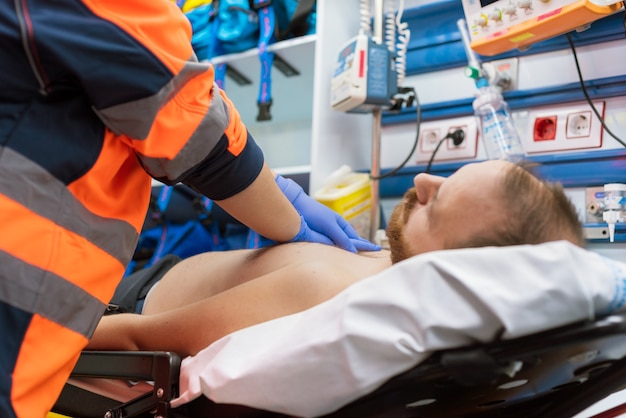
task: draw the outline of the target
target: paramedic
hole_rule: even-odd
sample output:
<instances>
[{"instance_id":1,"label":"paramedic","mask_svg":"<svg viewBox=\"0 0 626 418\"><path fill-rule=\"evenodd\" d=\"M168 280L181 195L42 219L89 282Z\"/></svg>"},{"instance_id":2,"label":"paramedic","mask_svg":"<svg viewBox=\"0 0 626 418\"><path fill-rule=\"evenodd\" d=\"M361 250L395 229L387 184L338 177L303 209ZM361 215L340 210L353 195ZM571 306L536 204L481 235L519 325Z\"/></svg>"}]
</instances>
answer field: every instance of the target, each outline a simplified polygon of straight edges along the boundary
<instances>
[{"instance_id":1,"label":"paramedic","mask_svg":"<svg viewBox=\"0 0 626 418\"><path fill-rule=\"evenodd\" d=\"M519 165L503 161L488 161L464 166L446 179L426 174L416 175L413 186L391 215L387 231L391 252L352 254L332 247L304 243L280 245L260 250L245 250L229 252L228 257L221 257L216 253L206 253L181 261L168 271L148 295L143 308L143 315L121 314L104 316L96 330L88 349L154 350L174 351L182 355L193 355L219 338L242 328L307 309L332 297L356 281L375 274L395 263L416 255L436 250L472 247L535 244L565 239L581 247L584 242L582 227L577 212L559 185L541 181Z\"/></svg>"},{"instance_id":2,"label":"paramedic","mask_svg":"<svg viewBox=\"0 0 626 418\"><path fill-rule=\"evenodd\" d=\"M262 152L250 137L235 107L214 84L212 66L198 63L191 49L190 23L173 2L140 0L111 1L39 0L18 1L0 0L0 211L2 230L0 237L0 417L43 417L54 404L82 348L86 345L134 251L148 206L152 177L170 185L181 182L208 196L248 227L275 241L310 241L332 244L354 251L377 247L359 238L343 219L306 195L295 183L273 175L264 162Z\"/></svg>"}]
</instances>

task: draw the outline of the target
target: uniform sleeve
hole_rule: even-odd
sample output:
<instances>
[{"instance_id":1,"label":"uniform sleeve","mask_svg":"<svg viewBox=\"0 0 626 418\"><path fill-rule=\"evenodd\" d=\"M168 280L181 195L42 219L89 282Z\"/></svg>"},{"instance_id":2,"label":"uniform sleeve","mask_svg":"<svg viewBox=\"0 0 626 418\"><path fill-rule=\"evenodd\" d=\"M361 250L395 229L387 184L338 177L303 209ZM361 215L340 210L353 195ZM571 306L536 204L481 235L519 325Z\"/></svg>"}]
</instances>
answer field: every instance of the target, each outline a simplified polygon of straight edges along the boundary
<instances>
[{"instance_id":1,"label":"uniform sleeve","mask_svg":"<svg viewBox=\"0 0 626 418\"><path fill-rule=\"evenodd\" d=\"M263 155L247 131L236 109L214 82L214 74L212 65L197 62L191 46L191 28L186 16L170 1L139 0L111 1L84 0L80 2L65 0L49 3L44 0L29 1L36 40L40 45L42 67L50 81L72 79L86 93L96 113L107 127L135 150L147 172L154 177L169 184L184 182L214 199L224 199L246 188L257 176L263 164Z\"/></svg>"}]
</instances>

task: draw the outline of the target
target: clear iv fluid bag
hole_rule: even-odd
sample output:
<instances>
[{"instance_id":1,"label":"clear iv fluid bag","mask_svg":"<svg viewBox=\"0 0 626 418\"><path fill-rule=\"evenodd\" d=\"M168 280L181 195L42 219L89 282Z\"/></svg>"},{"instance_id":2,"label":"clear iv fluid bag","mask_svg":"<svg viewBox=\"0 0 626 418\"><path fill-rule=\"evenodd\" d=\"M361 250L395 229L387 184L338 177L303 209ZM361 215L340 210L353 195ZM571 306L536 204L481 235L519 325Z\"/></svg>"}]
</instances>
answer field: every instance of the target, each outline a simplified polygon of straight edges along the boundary
<instances>
[{"instance_id":1,"label":"clear iv fluid bag","mask_svg":"<svg viewBox=\"0 0 626 418\"><path fill-rule=\"evenodd\" d=\"M513 161L518 161L525 158L525 154L521 142L510 115L507 103L503 99L502 95L489 87L481 88L478 96L473 103L474 112L478 120L481 135L488 159L503 159Z\"/></svg>"}]
</instances>

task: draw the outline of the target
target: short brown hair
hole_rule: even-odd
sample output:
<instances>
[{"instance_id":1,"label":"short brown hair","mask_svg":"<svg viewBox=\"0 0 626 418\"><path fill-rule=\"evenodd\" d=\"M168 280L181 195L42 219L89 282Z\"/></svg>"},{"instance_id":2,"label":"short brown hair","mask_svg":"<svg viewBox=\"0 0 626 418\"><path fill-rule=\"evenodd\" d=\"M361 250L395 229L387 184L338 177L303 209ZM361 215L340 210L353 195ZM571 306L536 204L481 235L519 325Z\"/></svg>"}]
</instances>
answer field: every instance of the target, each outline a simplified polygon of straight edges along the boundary
<instances>
[{"instance_id":1,"label":"short brown hair","mask_svg":"<svg viewBox=\"0 0 626 418\"><path fill-rule=\"evenodd\" d=\"M491 231L479 237L473 237L463 242L452 243L457 248L535 244L553 241L566 240L583 247L585 242L582 225L575 207L565 193L561 184L556 182L549 182L539 178L533 170L537 165L524 161L511 166L505 174L502 190L503 214L501 222Z\"/></svg>"}]
</instances>

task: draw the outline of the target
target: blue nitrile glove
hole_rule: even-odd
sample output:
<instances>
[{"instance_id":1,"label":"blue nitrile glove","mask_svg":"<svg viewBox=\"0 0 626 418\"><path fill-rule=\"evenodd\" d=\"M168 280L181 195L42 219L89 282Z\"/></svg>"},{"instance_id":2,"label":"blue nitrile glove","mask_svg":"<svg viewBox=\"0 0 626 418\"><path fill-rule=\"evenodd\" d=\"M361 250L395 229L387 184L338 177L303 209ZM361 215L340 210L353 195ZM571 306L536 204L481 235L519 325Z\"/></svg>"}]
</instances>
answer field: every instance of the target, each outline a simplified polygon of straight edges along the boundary
<instances>
[{"instance_id":1,"label":"blue nitrile glove","mask_svg":"<svg viewBox=\"0 0 626 418\"><path fill-rule=\"evenodd\" d=\"M380 247L360 237L351 225L340 215L321 203L308 196L300 186L292 180L277 175L275 179L279 187L301 216L301 226L299 232L291 241L303 241L316 242L331 245L336 245L351 252L364 251L380 251Z\"/></svg>"}]
</instances>

